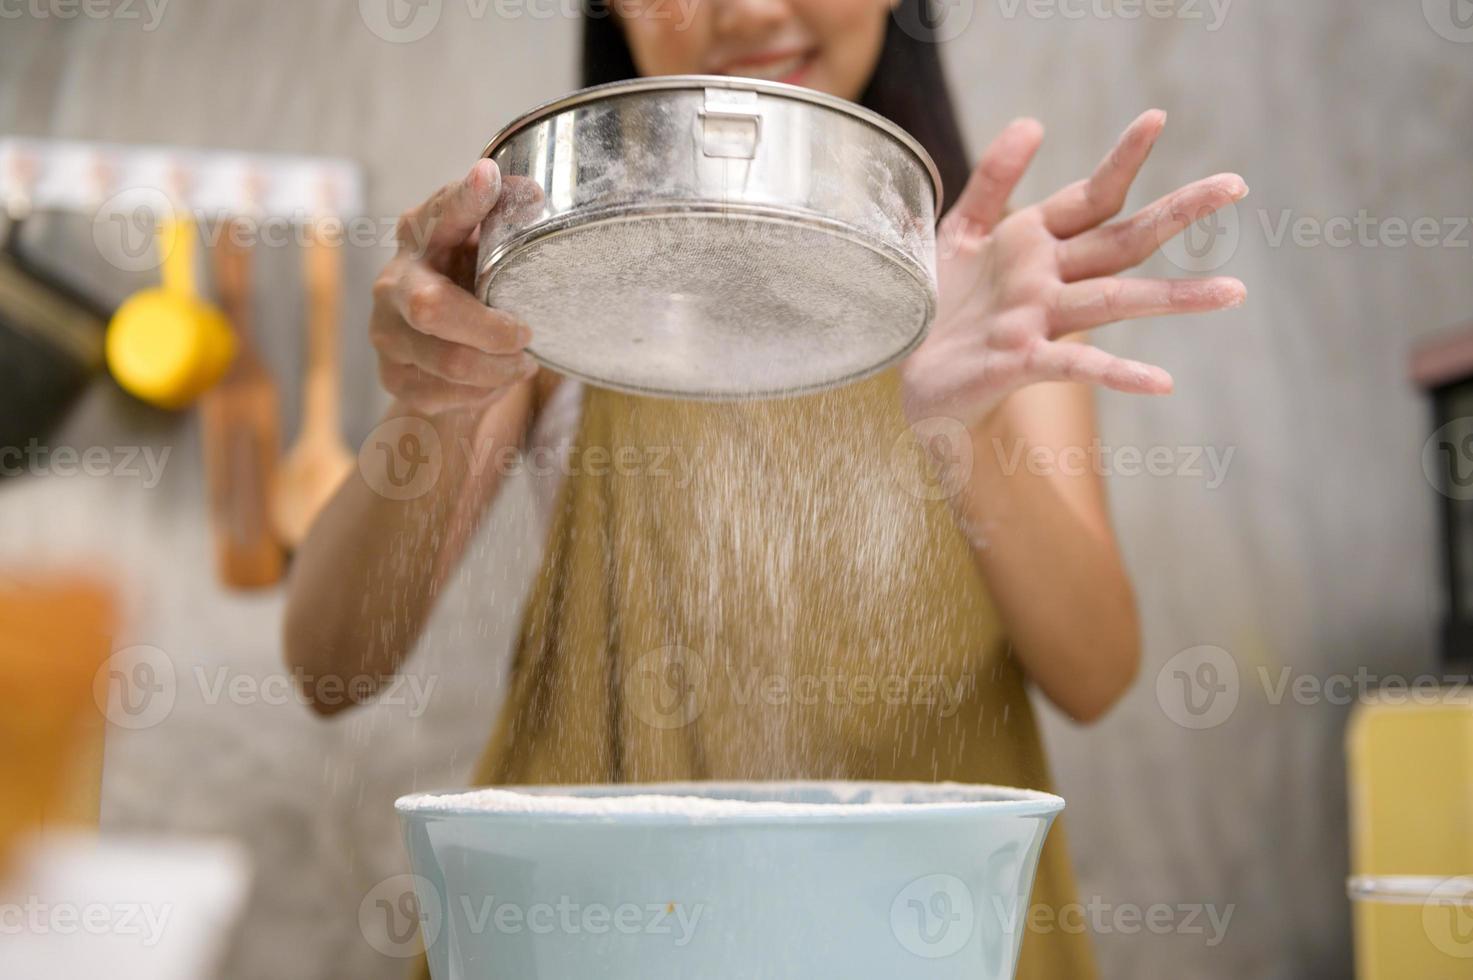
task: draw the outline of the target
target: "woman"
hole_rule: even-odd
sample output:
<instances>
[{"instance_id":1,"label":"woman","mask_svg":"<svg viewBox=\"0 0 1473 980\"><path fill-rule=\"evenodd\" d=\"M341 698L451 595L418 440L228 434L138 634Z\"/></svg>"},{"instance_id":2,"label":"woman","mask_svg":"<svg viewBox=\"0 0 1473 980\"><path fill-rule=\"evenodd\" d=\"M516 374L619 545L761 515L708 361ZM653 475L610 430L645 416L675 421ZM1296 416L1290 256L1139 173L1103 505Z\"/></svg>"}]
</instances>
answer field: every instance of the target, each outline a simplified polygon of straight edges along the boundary
<instances>
[{"instance_id":1,"label":"woman","mask_svg":"<svg viewBox=\"0 0 1473 980\"><path fill-rule=\"evenodd\" d=\"M507 447L547 449L570 431L581 461L602 450L604 465L567 464L540 574L524 616L508 700L476 778L486 784L792 778L952 780L1049 788L1024 678L1075 720L1098 719L1133 680L1140 637L1130 586L1110 527L1100 478L1088 468L1032 465L1094 442L1093 385L1144 395L1170 392L1163 369L1117 358L1083 342L1084 331L1125 318L1217 310L1241 304L1245 288L1233 278L1181 281L1118 278L1191 222L1244 196L1243 180L1229 173L1193 183L1127 219L1113 220L1166 119L1158 110L1139 116L1091 176L1010 214L1006 202L1042 141L1041 125L1025 118L1006 127L968 175L935 48L896 26L922 24L920 0L904 0L894 13L880 0L716 0L679 6L636 0L585 23L585 82L682 72L773 77L865 103L907 127L935 156L951 197L939 230L939 314L925 342L896 369L825 395L738 405L712 405L640 398L576 385L537 367L524 351L531 333L505 312L485 308L469 293L478 224L498 204L502 179L487 160L403 217L399 252L376 282L372 332L394 418L435 429L443 468L432 488L410 500L389 499L355 476L322 514L296 561L286 633L287 659L315 682L391 674L410 651L436 595L498 490L504 467L480 465ZM1021 978L1082 978L1095 974L1086 938L1057 930L1025 936ZM1075 899L1064 840L1057 830L1046 847L1033 901L1056 908ZM622 448L638 465L607 465ZM317 697L324 713L343 702Z\"/></svg>"}]
</instances>

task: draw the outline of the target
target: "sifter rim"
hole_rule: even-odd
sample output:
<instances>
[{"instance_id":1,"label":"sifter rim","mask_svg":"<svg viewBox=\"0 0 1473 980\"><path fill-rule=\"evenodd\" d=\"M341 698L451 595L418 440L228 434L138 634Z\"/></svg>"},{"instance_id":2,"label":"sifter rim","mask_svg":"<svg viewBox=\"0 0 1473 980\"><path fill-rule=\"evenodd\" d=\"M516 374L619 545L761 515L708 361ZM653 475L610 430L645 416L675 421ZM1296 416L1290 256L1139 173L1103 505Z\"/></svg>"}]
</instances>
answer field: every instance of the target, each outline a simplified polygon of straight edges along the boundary
<instances>
[{"instance_id":1,"label":"sifter rim","mask_svg":"<svg viewBox=\"0 0 1473 980\"><path fill-rule=\"evenodd\" d=\"M834 95L783 82L719 75L684 74L644 77L587 87L543 103L523 113L501 128L487 143L481 154L482 159L491 157L499 147L521 130L550 116L574 107L618 95L648 92L715 88L754 92L803 102L836 111L873 126L905 146L922 164L931 178L934 199L933 208L939 212L943 199L943 186L939 172L932 158L916 138L894 122L874 111Z\"/></svg>"}]
</instances>

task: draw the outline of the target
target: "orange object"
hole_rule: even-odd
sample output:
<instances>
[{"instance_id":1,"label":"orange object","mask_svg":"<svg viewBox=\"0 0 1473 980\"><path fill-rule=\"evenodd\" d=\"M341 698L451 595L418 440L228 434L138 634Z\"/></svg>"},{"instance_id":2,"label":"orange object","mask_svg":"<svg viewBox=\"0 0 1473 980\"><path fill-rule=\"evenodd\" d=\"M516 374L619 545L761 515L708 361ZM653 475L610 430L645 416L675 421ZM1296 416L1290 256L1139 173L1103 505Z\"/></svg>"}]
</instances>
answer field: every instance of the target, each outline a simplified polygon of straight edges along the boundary
<instances>
[{"instance_id":1,"label":"orange object","mask_svg":"<svg viewBox=\"0 0 1473 980\"><path fill-rule=\"evenodd\" d=\"M109 656L116 614L111 592L96 583L84 580L26 584L0 575L0 701L5 707L0 713L0 872L18 836L45 824L76 823L96 825L99 811L104 717L93 690L97 675Z\"/></svg>"}]
</instances>

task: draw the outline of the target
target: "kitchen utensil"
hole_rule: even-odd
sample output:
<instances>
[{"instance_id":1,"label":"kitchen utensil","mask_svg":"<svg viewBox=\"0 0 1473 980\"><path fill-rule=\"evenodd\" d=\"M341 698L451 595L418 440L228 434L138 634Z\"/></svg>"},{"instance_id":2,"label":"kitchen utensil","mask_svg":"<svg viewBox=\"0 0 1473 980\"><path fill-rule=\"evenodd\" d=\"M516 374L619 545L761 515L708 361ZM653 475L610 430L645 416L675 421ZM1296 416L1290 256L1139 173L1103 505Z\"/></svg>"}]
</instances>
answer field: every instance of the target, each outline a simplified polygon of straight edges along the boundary
<instances>
[{"instance_id":1,"label":"kitchen utensil","mask_svg":"<svg viewBox=\"0 0 1473 980\"><path fill-rule=\"evenodd\" d=\"M222 305L236 331L238 355L223 380L201 397L202 437L214 536L217 573L223 584L235 588L258 588L276 583L282 576L285 557L272 529L270 506L279 450L278 392L252 337L253 303L249 250L238 243L236 223L225 222L213 252L216 288Z\"/></svg>"},{"instance_id":2,"label":"kitchen utensil","mask_svg":"<svg viewBox=\"0 0 1473 980\"><path fill-rule=\"evenodd\" d=\"M121 386L141 399L164 409L180 409L188 406L223 376L235 354L234 335L224 314L199 297L195 277L196 228L193 219L183 214L168 214L159 221L158 245L162 262L162 285L133 294L116 312L107 330L106 347L107 363Z\"/></svg>"},{"instance_id":3,"label":"kitchen utensil","mask_svg":"<svg viewBox=\"0 0 1473 980\"><path fill-rule=\"evenodd\" d=\"M813 391L855 380L895 362L919 343L935 311L934 226L942 190L935 166L919 144L891 121L839 98L786 84L715 76L663 76L592 87L538 107L503 128L484 150L503 173L503 201L482 226L476 288L483 301L521 316L534 331L529 353L555 371L609 387L641 393L710 399L751 398Z\"/></svg>"},{"instance_id":4,"label":"kitchen utensil","mask_svg":"<svg viewBox=\"0 0 1473 980\"><path fill-rule=\"evenodd\" d=\"M313 521L353 467L355 458L341 436L339 417L338 321L342 281L342 257L338 246L316 227L309 230L305 269L308 296L308 363L304 394L304 413L299 435L278 469L273 501L273 516L279 537L291 549L303 542Z\"/></svg>"},{"instance_id":5,"label":"kitchen utensil","mask_svg":"<svg viewBox=\"0 0 1473 980\"><path fill-rule=\"evenodd\" d=\"M695 783L506 789L399 799L419 903L417 914L435 980L471 977L557 978L750 977L1004 980L1013 976L1039 854L1052 821L1065 805L1058 797L1022 790L950 784L822 783Z\"/></svg>"},{"instance_id":6,"label":"kitchen utensil","mask_svg":"<svg viewBox=\"0 0 1473 980\"><path fill-rule=\"evenodd\" d=\"M33 440L43 440L59 422L103 364L103 339L109 311L100 303L22 254L20 243L22 220L15 216L8 221L0 254L0 449L22 450ZM10 467L0 467L2 476Z\"/></svg>"}]
</instances>

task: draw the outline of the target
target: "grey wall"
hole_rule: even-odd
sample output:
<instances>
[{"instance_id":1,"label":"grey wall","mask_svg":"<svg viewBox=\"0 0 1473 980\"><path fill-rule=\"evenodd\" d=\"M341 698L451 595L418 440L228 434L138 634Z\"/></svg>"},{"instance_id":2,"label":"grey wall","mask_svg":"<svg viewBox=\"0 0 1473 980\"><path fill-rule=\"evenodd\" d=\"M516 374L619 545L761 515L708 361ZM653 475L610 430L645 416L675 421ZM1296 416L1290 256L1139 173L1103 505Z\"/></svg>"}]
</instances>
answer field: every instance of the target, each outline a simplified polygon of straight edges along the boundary
<instances>
[{"instance_id":1,"label":"grey wall","mask_svg":"<svg viewBox=\"0 0 1473 980\"><path fill-rule=\"evenodd\" d=\"M1341 735L1347 709L1331 703L1272 703L1258 670L1324 679L1359 667L1408 675L1431 669L1436 614L1432 501L1417 460L1429 427L1404 371L1408 341L1422 331L1473 315L1469 236L1453 247L1274 242L1281 219L1448 219L1473 213L1472 41L1434 30L1440 3L1235 2L1221 18L1203 1L1167 17L1124 18L1128 5L963 0L948 7L960 32L945 52L974 150L1011 117L1028 112L1045 120L1050 138L1020 197L1033 198L1086 173L1139 109L1159 104L1172 119L1132 201L1140 205L1193 177L1235 168L1254 190L1236 214L1237 235L1203 239L1206 254L1155 260L1152 273L1218 266L1250 283L1248 306L1201 322L1158 321L1115 327L1102 342L1173 370L1179 394L1159 401L1101 398L1103 442L1113 448L1169 447L1171 475L1110 474L1112 502L1145 615L1148 657L1138 686L1107 722L1087 731L1047 718L1085 895L1105 908L1100 947L1109 976L1256 978L1344 976L1350 967ZM401 791L462 779L495 710L505 651L536 545L524 486L513 488L439 613L414 675L439 682L428 705L379 706L326 726L292 704L214 702L198 676L265 678L277 671L280 595L228 596L211 584L195 421L152 414L99 386L54 442L59 445L173 447L161 484L147 489L131 477L26 479L0 484L0 558L12 563L98 565L123 581L131 615L125 641L162 649L176 682L156 725L115 734L109 746L104 821L115 828L232 834L248 841L259 867L248 927L224 972L230 978L398 977L402 963L375 951L357 913L367 891L403 867L388 802ZM438 25L416 43L389 43L372 33L355 3L173 1L153 31L133 20L19 16L0 29L0 132L355 156L370 175L370 211L385 221L464 169L496 126L521 108L572 87L575 25L566 18L477 16L468 0L442 0ZM262 330L295 419L299 306L293 249L261 254ZM386 253L365 249L352 257L345 360L349 435L363 437L379 404L364 334L369 280ZM1134 934L1111 917L1155 904L1209 904L1232 922L1217 946L1176 912L1171 935ZM1205 644L1225 649L1208 727L1185 710L1176 670L1196 668L1177 654ZM133 284L96 265L85 219L41 228L47 247L83 275L117 290ZM1191 452L1233 453L1220 486L1190 471Z\"/></svg>"}]
</instances>

